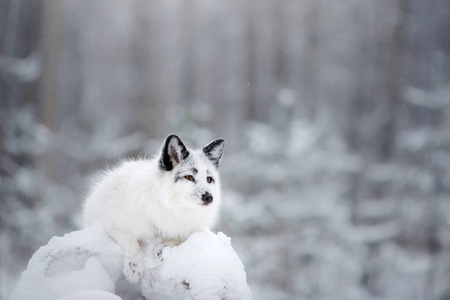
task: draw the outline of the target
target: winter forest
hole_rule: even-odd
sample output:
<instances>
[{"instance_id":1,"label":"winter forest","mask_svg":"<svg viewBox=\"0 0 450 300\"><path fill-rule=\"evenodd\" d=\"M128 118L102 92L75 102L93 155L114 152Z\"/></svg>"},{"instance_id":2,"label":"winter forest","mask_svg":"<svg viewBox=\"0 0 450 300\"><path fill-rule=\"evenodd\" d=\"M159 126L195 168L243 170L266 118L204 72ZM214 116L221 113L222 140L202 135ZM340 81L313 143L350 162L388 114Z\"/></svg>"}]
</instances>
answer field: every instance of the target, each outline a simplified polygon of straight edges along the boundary
<instances>
[{"instance_id":1,"label":"winter forest","mask_svg":"<svg viewBox=\"0 0 450 300\"><path fill-rule=\"evenodd\" d=\"M450 298L450 2L446 0L226 0L131 0L68 0L16 1L0 0L0 299L7 299L33 253L55 236L60 236L81 228L81 205L97 173L123 159L155 155L168 135L176 132L189 146L200 147L217 138L226 138L227 145L221 164L223 203L220 222L213 231L225 233L242 261L254 299L370 299L441 300Z\"/></svg>"}]
</instances>

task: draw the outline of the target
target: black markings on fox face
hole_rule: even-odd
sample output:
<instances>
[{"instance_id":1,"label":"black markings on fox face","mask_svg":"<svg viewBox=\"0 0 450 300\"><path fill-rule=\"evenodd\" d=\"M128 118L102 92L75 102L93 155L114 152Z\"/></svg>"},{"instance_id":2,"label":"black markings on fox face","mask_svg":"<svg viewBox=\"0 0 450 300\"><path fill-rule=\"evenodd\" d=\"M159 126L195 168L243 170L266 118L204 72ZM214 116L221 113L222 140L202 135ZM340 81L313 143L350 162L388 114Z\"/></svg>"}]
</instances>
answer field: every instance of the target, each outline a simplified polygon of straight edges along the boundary
<instances>
[{"instance_id":1,"label":"black markings on fox face","mask_svg":"<svg viewBox=\"0 0 450 300\"><path fill-rule=\"evenodd\" d=\"M195 166L194 168L194 164L192 156L191 156L178 165L177 172L176 172L174 177L174 181L177 182L185 179L194 182L196 182L196 176L199 172L199 171Z\"/></svg>"},{"instance_id":2,"label":"black markings on fox face","mask_svg":"<svg viewBox=\"0 0 450 300\"><path fill-rule=\"evenodd\" d=\"M173 181L177 182L184 179L184 176L181 175L181 172L177 172L175 176L175 180Z\"/></svg>"},{"instance_id":3,"label":"black markings on fox face","mask_svg":"<svg viewBox=\"0 0 450 300\"><path fill-rule=\"evenodd\" d=\"M166 138L165 142L160 160L160 168L166 171L170 171L177 165L182 161L186 159L190 154L181 140L177 135L173 134Z\"/></svg>"},{"instance_id":4,"label":"black markings on fox face","mask_svg":"<svg viewBox=\"0 0 450 300\"><path fill-rule=\"evenodd\" d=\"M176 168L176 173L173 178L175 182L186 179L194 183L198 183L198 180L203 183L203 179L197 177L199 172L198 163L196 156L198 152L195 151L191 154L177 135L173 134L166 138L163 148L161 156L159 161L160 169L164 171L171 171ZM205 156L215 167L217 169L224 150L225 142L223 139L217 139L202 149L202 152ZM204 181L208 184L214 184L215 181L210 172L208 171Z\"/></svg>"},{"instance_id":5,"label":"black markings on fox face","mask_svg":"<svg viewBox=\"0 0 450 300\"><path fill-rule=\"evenodd\" d=\"M197 181L195 175L199 172L195 169L192 169L190 173L189 171L188 173L180 171L176 172L175 176L174 177L174 182L177 182L181 180L187 180L196 183ZM208 184L212 184L215 183L215 179L211 176L209 170L207 173L206 181Z\"/></svg>"}]
</instances>

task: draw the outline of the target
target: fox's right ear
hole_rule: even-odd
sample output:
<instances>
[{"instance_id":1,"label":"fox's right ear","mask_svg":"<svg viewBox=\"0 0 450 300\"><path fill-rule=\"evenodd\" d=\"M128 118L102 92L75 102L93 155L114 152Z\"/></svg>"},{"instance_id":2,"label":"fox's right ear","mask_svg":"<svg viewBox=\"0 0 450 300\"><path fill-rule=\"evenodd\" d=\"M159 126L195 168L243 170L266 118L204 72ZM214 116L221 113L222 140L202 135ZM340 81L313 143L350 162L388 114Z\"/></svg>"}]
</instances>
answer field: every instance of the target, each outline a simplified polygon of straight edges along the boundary
<instances>
[{"instance_id":1,"label":"fox's right ear","mask_svg":"<svg viewBox=\"0 0 450 300\"><path fill-rule=\"evenodd\" d=\"M167 137L163 148L162 153L160 160L160 166L162 170L170 171L183 160L189 156L189 153L185 146L181 140L177 135L173 134Z\"/></svg>"}]
</instances>

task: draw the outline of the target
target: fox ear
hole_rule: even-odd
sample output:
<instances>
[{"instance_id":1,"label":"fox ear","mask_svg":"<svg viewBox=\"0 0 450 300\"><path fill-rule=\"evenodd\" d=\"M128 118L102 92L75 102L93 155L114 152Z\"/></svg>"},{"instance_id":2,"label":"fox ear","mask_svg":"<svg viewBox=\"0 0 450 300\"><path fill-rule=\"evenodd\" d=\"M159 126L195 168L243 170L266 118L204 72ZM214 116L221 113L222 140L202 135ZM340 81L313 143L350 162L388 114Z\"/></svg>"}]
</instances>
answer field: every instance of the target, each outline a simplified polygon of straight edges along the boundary
<instances>
[{"instance_id":1,"label":"fox ear","mask_svg":"<svg viewBox=\"0 0 450 300\"><path fill-rule=\"evenodd\" d=\"M203 149L204 154L208 157L209 160L213 162L216 167L220 166L219 165L219 162L222 156L224 149L225 144L225 140L223 139L217 139L205 147Z\"/></svg>"},{"instance_id":2,"label":"fox ear","mask_svg":"<svg viewBox=\"0 0 450 300\"><path fill-rule=\"evenodd\" d=\"M167 137L163 148L162 153L160 160L160 166L162 170L170 171L183 160L189 156L189 153L185 146L181 140L177 135L173 134Z\"/></svg>"}]
</instances>

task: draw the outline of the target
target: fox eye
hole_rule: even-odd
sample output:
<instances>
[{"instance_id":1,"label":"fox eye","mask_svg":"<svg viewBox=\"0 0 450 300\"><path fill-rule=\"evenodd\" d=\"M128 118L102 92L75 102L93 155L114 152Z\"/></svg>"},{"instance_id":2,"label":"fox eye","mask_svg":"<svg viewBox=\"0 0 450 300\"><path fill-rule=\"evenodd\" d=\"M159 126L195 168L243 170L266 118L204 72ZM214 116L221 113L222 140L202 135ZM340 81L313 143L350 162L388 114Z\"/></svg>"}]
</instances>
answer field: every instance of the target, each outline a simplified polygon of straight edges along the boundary
<instances>
[{"instance_id":1,"label":"fox eye","mask_svg":"<svg viewBox=\"0 0 450 300\"><path fill-rule=\"evenodd\" d=\"M215 180L211 177L207 177L207 182L209 183L213 183L214 181Z\"/></svg>"},{"instance_id":2,"label":"fox eye","mask_svg":"<svg viewBox=\"0 0 450 300\"><path fill-rule=\"evenodd\" d=\"M194 183L195 180L193 176L191 175L187 175L185 176L184 177L184 178L190 181L193 181Z\"/></svg>"}]
</instances>

